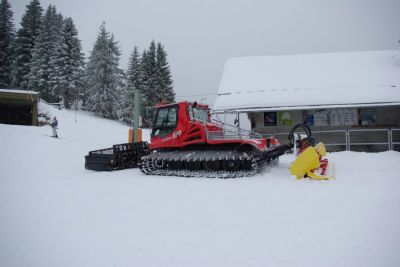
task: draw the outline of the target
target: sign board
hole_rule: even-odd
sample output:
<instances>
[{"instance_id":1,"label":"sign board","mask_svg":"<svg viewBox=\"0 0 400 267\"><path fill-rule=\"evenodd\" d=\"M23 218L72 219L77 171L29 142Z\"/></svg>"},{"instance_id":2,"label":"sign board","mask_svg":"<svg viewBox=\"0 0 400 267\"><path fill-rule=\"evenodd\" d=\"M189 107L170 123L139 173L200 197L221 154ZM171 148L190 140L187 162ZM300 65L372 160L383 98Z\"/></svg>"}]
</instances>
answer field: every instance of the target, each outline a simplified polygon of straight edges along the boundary
<instances>
[{"instance_id":1,"label":"sign board","mask_svg":"<svg viewBox=\"0 0 400 267\"><path fill-rule=\"evenodd\" d=\"M333 109L329 111L329 121L331 126L343 126L344 124L344 114L343 109Z\"/></svg>"},{"instance_id":2,"label":"sign board","mask_svg":"<svg viewBox=\"0 0 400 267\"><path fill-rule=\"evenodd\" d=\"M358 109L344 109L344 124L348 126L357 125L358 125Z\"/></svg>"},{"instance_id":3,"label":"sign board","mask_svg":"<svg viewBox=\"0 0 400 267\"><path fill-rule=\"evenodd\" d=\"M275 112L264 112L264 126L276 126L277 124L277 113Z\"/></svg>"},{"instance_id":4,"label":"sign board","mask_svg":"<svg viewBox=\"0 0 400 267\"><path fill-rule=\"evenodd\" d=\"M314 115L307 115L306 118L306 124L309 126L314 126Z\"/></svg>"},{"instance_id":5,"label":"sign board","mask_svg":"<svg viewBox=\"0 0 400 267\"><path fill-rule=\"evenodd\" d=\"M293 122L293 120L290 112L288 111L283 111L278 113L279 125L280 126L292 126Z\"/></svg>"},{"instance_id":6,"label":"sign board","mask_svg":"<svg viewBox=\"0 0 400 267\"><path fill-rule=\"evenodd\" d=\"M328 111L326 110L315 110L314 115L314 126L328 126Z\"/></svg>"}]
</instances>

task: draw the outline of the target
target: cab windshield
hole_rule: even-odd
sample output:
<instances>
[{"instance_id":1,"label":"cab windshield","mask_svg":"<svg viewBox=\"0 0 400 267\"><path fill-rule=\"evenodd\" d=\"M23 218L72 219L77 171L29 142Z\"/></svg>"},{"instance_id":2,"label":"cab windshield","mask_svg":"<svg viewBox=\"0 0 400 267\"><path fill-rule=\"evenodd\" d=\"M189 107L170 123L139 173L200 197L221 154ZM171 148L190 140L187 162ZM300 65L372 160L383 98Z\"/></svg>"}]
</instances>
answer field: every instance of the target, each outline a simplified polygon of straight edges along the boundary
<instances>
[{"instance_id":1,"label":"cab windshield","mask_svg":"<svg viewBox=\"0 0 400 267\"><path fill-rule=\"evenodd\" d=\"M170 133L176 128L177 124L177 114L178 106L168 106L170 107L160 108L157 112L156 117L154 121L154 125L152 135L157 135L164 136Z\"/></svg>"}]
</instances>

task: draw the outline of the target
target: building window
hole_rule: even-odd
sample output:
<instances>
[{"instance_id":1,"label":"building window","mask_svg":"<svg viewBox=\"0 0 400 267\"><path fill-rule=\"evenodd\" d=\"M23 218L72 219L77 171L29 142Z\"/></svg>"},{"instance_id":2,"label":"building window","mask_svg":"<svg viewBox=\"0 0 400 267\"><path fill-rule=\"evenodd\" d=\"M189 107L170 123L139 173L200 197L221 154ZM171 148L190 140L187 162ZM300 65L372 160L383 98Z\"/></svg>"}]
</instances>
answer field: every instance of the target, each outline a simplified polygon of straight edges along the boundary
<instances>
[{"instance_id":1,"label":"building window","mask_svg":"<svg viewBox=\"0 0 400 267\"><path fill-rule=\"evenodd\" d=\"M362 126L369 125L376 125L377 118L377 114L376 109L361 109L360 114L360 123Z\"/></svg>"}]
</instances>

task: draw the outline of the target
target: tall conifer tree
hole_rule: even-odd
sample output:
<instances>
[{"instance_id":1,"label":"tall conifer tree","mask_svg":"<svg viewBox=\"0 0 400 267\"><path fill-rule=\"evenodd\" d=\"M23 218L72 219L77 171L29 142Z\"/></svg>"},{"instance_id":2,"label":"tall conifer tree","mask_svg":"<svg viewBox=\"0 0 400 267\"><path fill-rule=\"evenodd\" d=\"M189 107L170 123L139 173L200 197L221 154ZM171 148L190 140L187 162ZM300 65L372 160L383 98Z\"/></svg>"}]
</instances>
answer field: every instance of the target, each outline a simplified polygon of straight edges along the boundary
<instances>
[{"instance_id":1,"label":"tall conifer tree","mask_svg":"<svg viewBox=\"0 0 400 267\"><path fill-rule=\"evenodd\" d=\"M144 51L142 57L140 64L139 83L139 87L142 93L143 103L143 107L149 107L154 105L161 101L168 102L173 102L175 99L175 94L173 88L173 84L172 77L167 59L167 54L161 43L156 44L154 40L150 44L149 49ZM146 120L150 120L152 118L145 118Z\"/></svg>"},{"instance_id":2,"label":"tall conifer tree","mask_svg":"<svg viewBox=\"0 0 400 267\"><path fill-rule=\"evenodd\" d=\"M6 0L1 0L0 5L0 88L6 88L10 87L11 83L11 75L12 57L13 59L12 50L12 44L14 37L15 33L15 29L13 21L13 14L10 3Z\"/></svg>"},{"instance_id":3,"label":"tall conifer tree","mask_svg":"<svg viewBox=\"0 0 400 267\"><path fill-rule=\"evenodd\" d=\"M49 77L54 87L54 92L63 98L63 103L66 108L70 108L73 101L78 97L77 95L78 87L81 86L80 82L83 74L84 58L81 49L81 43L78 37L78 33L72 19L67 17L64 21L61 33L60 43L57 47L51 63L54 67L56 71L52 72Z\"/></svg>"},{"instance_id":4,"label":"tall conifer tree","mask_svg":"<svg viewBox=\"0 0 400 267\"><path fill-rule=\"evenodd\" d=\"M129 86L134 90L140 90L140 82L139 78L140 72L140 57L139 53L138 48L139 47L135 46L129 60L129 64L127 74L128 86Z\"/></svg>"},{"instance_id":5,"label":"tall conifer tree","mask_svg":"<svg viewBox=\"0 0 400 267\"><path fill-rule=\"evenodd\" d=\"M142 88L142 92L144 101L144 105L148 107L153 106L162 99L159 98L159 92L157 92L158 87L157 86L157 72L156 49L156 45L154 39L150 44L149 49L143 53L142 60L141 65L142 63L142 76L143 74L142 81L143 85Z\"/></svg>"},{"instance_id":6,"label":"tall conifer tree","mask_svg":"<svg viewBox=\"0 0 400 267\"><path fill-rule=\"evenodd\" d=\"M175 101L175 93L173 89L173 83L169 65L167 61L167 54L164 48L161 43L157 43L157 52L156 56L157 62L157 76L160 93L160 96L164 101L171 102Z\"/></svg>"},{"instance_id":7,"label":"tall conifer tree","mask_svg":"<svg viewBox=\"0 0 400 267\"><path fill-rule=\"evenodd\" d=\"M30 63L32 58L32 54L34 45L38 37L42 14L43 10L38 0L32 0L26 7L26 11L22 18L21 24L21 28L17 32L14 44L14 54L15 58L13 66L12 75L13 79L12 83L14 87L28 89L30 67Z\"/></svg>"},{"instance_id":8,"label":"tall conifer tree","mask_svg":"<svg viewBox=\"0 0 400 267\"><path fill-rule=\"evenodd\" d=\"M142 99L142 115L145 122L149 125L150 125L151 116L145 112L146 107L150 107L152 106L149 99L153 96L148 92L149 86L149 79L148 75L146 61L147 63L147 54L148 54L146 50L143 50L142 55L140 61L139 72L138 81Z\"/></svg>"},{"instance_id":9,"label":"tall conifer tree","mask_svg":"<svg viewBox=\"0 0 400 267\"><path fill-rule=\"evenodd\" d=\"M56 52L60 44L63 20L62 15L57 13L55 6L50 5L47 9L43 17L37 40L34 47L30 66L31 70L29 76L29 88L41 92L41 97L47 101L56 101L59 96L54 87L55 81L51 81L51 76L55 74L58 70L56 56L57 56Z\"/></svg>"},{"instance_id":10,"label":"tall conifer tree","mask_svg":"<svg viewBox=\"0 0 400 267\"><path fill-rule=\"evenodd\" d=\"M106 31L105 25L104 21L100 28L99 34L95 43L89 59L85 76L87 87L87 99L86 108L96 114L104 117L113 119L117 118L118 102L121 92L123 73L119 66L120 51L115 40L113 35Z\"/></svg>"},{"instance_id":11,"label":"tall conifer tree","mask_svg":"<svg viewBox=\"0 0 400 267\"><path fill-rule=\"evenodd\" d=\"M126 85L124 88L121 99L120 98L121 117L124 121L131 122L133 113L133 90L140 90L140 57L137 45L135 47L131 54L128 65L128 69L126 73Z\"/></svg>"}]
</instances>

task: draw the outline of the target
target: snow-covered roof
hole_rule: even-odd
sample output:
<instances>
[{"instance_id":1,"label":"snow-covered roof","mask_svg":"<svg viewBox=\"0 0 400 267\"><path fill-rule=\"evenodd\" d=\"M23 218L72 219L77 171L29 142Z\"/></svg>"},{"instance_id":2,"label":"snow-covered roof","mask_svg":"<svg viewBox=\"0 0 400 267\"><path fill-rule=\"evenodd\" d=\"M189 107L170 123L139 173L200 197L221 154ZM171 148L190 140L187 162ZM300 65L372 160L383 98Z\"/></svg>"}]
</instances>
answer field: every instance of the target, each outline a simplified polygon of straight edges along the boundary
<instances>
[{"instance_id":1,"label":"snow-covered roof","mask_svg":"<svg viewBox=\"0 0 400 267\"><path fill-rule=\"evenodd\" d=\"M13 93L28 94L38 94L38 92L25 90L13 89L0 89L0 93L2 92Z\"/></svg>"},{"instance_id":2,"label":"snow-covered roof","mask_svg":"<svg viewBox=\"0 0 400 267\"><path fill-rule=\"evenodd\" d=\"M217 113L228 110L235 111L255 111L308 109L395 105L400 105L400 51L373 51L294 55L254 57L232 58L226 62L214 108Z\"/></svg>"}]
</instances>

